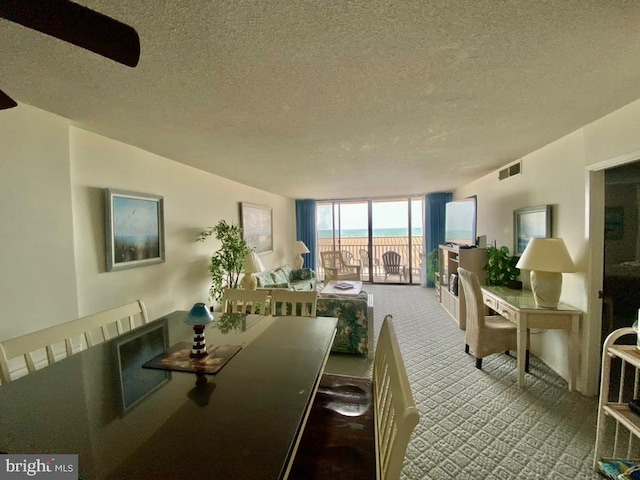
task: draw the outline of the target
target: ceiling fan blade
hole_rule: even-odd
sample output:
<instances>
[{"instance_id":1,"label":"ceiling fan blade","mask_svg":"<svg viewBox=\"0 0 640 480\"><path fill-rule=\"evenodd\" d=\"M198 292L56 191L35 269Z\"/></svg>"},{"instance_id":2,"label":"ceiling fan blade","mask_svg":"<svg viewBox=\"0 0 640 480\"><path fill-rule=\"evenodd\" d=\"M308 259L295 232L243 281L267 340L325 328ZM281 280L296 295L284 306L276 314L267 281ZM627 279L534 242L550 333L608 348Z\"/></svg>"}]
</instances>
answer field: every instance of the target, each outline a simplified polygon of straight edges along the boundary
<instances>
[{"instance_id":1,"label":"ceiling fan blade","mask_svg":"<svg viewBox=\"0 0 640 480\"><path fill-rule=\"evenodd\" d=\"M17 102L16 102L10 97L1 90L0 91L0 110L3 110L12 108L17 106Z\"/></svg>"},{"instance_id":2,"label":"ceiling fan blade","mask_svg":"<svg viewBox=\"0 0 640 480\"><path fill-rule=\"evenodd\" d=\"M67 0L1 0L0 5L0 17L76 45L130 67L134 67L138 64L140 53L140 44L139 37L135 29L114 19L83 6Z\"/></svg>"}]
</instances>

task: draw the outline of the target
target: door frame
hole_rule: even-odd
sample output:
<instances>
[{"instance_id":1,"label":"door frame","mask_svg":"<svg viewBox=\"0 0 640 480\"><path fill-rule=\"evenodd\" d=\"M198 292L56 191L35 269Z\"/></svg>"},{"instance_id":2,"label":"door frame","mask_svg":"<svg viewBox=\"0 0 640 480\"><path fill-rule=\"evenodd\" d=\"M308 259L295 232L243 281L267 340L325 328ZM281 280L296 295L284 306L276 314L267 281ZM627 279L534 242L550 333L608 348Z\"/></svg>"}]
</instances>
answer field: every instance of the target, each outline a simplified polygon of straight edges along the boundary
<instances>
[{"instance_id":1,"label":"door frame","mask_svg":"<svg viewBox=\"0 0 640 480\"><path fill-rule=\"evenodd\" d=\"M587 335L582 335L582 371L585 382L582 390L587 395L597 395L599 388L602 341L601 337L602 327L602 301L598 294L603 288L604 274L603 270L604 260L604 221L605 199L605 170L620 166L640 160L640 149L586 166L585 193L585 234L587 241L587 255L589 274L586 279L588 296L587 303L588 318L584 319L582 327Z\"/></svg>"}]
</instances>

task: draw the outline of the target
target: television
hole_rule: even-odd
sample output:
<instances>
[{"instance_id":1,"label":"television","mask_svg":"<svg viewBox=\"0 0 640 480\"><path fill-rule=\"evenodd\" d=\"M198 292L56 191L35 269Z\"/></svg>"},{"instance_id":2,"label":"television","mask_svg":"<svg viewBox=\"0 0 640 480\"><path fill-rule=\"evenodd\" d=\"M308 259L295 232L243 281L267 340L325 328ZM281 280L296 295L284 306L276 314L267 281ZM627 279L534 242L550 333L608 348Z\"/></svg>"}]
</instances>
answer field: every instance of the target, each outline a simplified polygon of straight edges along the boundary
<instances>
[{"instance_id":1,"label":"television","mask_svg":"<svg viewBox=\"0 0 640 480\"><path fill-rule=\"evenodd\" d=\"M445 206L445 243L452 244L463 247L472 247L476 246L477 225L477 198L475 196L464 199L448 202Z\"/></svg>"}]
</instances>

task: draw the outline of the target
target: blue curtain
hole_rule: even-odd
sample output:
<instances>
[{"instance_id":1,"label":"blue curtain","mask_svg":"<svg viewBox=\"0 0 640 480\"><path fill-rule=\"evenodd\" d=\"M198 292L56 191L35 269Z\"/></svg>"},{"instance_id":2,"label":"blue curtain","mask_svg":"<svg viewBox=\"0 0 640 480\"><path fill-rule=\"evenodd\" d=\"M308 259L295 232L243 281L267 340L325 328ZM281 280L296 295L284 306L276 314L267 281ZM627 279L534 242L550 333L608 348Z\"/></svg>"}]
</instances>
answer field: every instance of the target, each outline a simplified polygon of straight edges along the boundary
<instances>
[{"instance_id":1,"label":"blue curtain","mask_svg":"<svg viewBox=\"0 0 640 480\"><path fill-rule=\"evenodd\" d=\"M445 242L445 204L453 199L453 194L450 192L438 192L426 195L425 202L425 219L426 231L425 242L426 248L425 252L427 255L435 249L436 251L439 245ZM434 282L427 280L427 287L435 287Z\"/></svg>"},{"instance_id":2,"label":"blue curtain","mask_svg":"<svg viewBox=\"0 0 640 480\"><path fill-rule=\"evenodd\" d=\"M297 240L302 240L311 252L303 255L304 261L304 267L316 270L316 252L317 248L316 235L316 200L296 200L296 236Z\"/></svg>"}]
</instances>

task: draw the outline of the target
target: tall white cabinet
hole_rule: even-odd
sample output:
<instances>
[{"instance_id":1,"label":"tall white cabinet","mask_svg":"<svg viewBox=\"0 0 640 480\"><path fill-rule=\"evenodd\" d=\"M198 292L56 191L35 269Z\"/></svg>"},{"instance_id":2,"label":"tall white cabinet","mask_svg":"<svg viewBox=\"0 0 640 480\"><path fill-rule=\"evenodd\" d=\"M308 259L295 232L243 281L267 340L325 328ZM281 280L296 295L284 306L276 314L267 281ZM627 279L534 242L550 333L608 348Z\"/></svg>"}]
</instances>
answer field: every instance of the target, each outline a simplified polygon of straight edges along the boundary
<instances>
[{"instance_id":1,"label":"tall white cabinet","mask_svg":"<svg viewBox=\"0 0 640 480\"><path fill-rule=\"evenodd\" d=\"M466 329L466 311L464 295L461 285L455 290L451 282L451 274L457 274L457 268L461 267L474 272L478 277L481 285L486 284L486 273L484 269L487 261L487 251L483 248L460 248L456 246L439 245L439 270L436 276L436 293L443 307L459 325L460 329Z\"/></svg>"}]
</instances>

